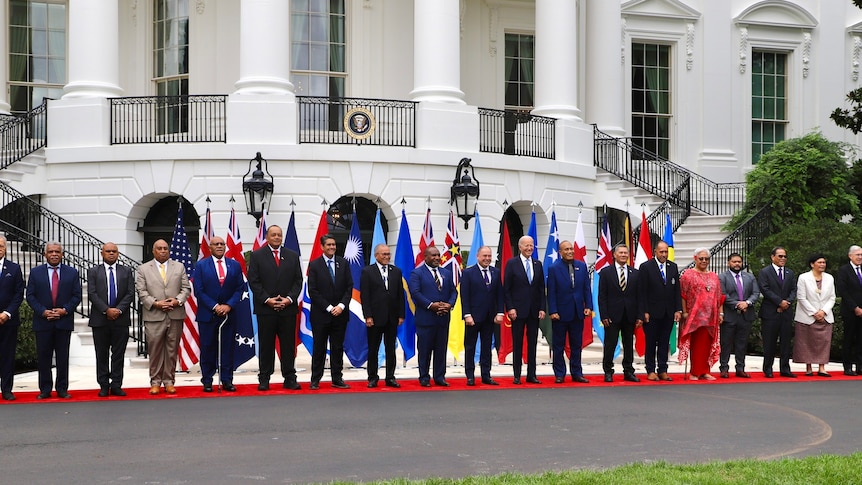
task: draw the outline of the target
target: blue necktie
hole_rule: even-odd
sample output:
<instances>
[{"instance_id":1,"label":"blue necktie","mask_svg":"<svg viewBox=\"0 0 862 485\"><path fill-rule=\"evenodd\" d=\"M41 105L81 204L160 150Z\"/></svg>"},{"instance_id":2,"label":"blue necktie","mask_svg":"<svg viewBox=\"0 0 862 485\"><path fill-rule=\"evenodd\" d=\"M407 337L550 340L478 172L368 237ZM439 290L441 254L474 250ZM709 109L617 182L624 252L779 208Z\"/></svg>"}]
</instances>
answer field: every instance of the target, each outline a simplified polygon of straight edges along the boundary
<instances>
[{"instance_id":1,"label":"blue necktie","mask_svg":"<svg viewBox=\"0 0 862 485\"><path fill-rule=\"evenodd\" d=\"M109 266L109 278L108 285L109 283L108 300L108 304L109 308L114 308L116 304L116 287L113 266Z\"/></svg>"},{"instance_id":2,"label":"blue necktie","mask_svg":"<svg viewBox=\"0 0 862 485\"><path fill-rule=\"evenodd\" d=\"M527 276L529 283L532 283L533 277L532 272L532 268L531 270L532 265L530 260L527 260L525 264L525 268Z\"/></svg>"},{"instance_id":3,"label":"blue necktie","mask_svg":"<svg viewBox=\"0 0 862 485\"><path fill-rule=\"evenodd\" d=\"M327 260L328 267L333 283L335 280L335 275L333 267L333 261L331 260Z\"/></svg>"},{"instance_id":4,"label":"blue necktie","mask_svg":"<svg viewBox=\"0 0 862 485\"><path fill-rule=\"evenodd\" d=\"M664 283L665 282L666 284L666 274L664 268L664 264L660 264L660 272Z\"/></svg>"}]
</instances>

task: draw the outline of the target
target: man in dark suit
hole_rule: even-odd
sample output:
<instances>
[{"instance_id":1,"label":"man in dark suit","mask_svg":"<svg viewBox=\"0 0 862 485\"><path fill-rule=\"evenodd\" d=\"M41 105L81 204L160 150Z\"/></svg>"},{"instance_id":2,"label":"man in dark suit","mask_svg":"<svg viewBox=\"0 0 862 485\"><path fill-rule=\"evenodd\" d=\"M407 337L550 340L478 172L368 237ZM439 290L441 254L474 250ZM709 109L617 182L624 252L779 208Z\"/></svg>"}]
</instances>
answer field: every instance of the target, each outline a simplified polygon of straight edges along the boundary
<instances>
[{"instance_id":1,"label":"man in dark suit","mask_svg":"<svg viewBox=\"0 0 862 485\"><path fill-rule=\"evenodd\" d=\"M323 255L309 263L308 274L308 293L311 300L310 320L314 340L312 356L311 381L310 388L314 390L319 389L319 383L324 373L327 346L329 342L331 382L333 388L346 389L350 387L343 379L342 373L343 365L343 348L346 329L350 315L349 306L354 285L349 265L344 258L336 256L336 243L334 237L328 234L320 237Z\"/></svg>"},{"instance_id":2,"label":"man in dark suit","mask_svg":"<svg viewBox=\"0 0 862 485\"><path fill-rule=\"evenodd\" d=\"M460 283L462 316L465 322L464 344L465 350L465 371L468 386L475 386L475 357L477 338L480 338L480 370L482 383L488 385L500 385L491 378L491 350L494 325L499 325L503 320L504 308L501 278L499 269L491 266L492 258L491 248L483 246L476 251L477 264L466 269L462 274Z\"/></svg>"},{"instance_id":3,"label":"man in dark suit","mask_svg":"<svg viewBox=\"0 0 862 485\"><path fill-rule=\"evenodd\" d=\"M299 256L296 252L281 246L283 238L282 229L275 225L268 227L266 235L267 244L252 253L249 260L248 273L248 284L253 293L254 303L254 311L258 319L259 363L259 391L268 391L270 378L274 371L275 341L277 335L280 345L280 360L284 389L299 390L301 387L297 381L295 367L297 300L302 287L302 276Z\"/></svg>"},{"instance_id":4,"label":"man in dark suit","mask_svg":"<svg viewBox=\"0 0 862 485\"><path fill-rule=\"evenodd\" d=\"M559 245L560 259L554 262L548 270L547 282L548 302L548 309L552 323L553 353L553 368L555 376L555 383L564 383L566 371L564 355L567 337L571 353L569 363L572 382L587 383L588 381L583 375L581 361L584 318L592 313L592 295L588 270L584 262L574 260L574 247L570 241L562 241Z\"/></svg>"},{"instance_id":5,"label":"man in dark suit","mask_svg":"<svg viewBox=\"0 0 862 485\"><path fill-rule=\"evenodd\" d=\"M379 380L377 359L381 338L383 339L386 358L386 372L385 383L387 387L399 388L400 384L395 380L396 358L396 342L398 326L403 323L405 316L405 299L402 272L391 263L391 250L387 244L378 244L374 249L375 262L363 268L360 278L360 297L367 330L368 348L368 361L367 365L368 387L373 388L377 386Z\"/></svg>"},{"instance_id":6,"label":"man in dark suit","mask_svg":"<svg viewBox=\"0 0 862 485\"><path fill-rule=\"evenodd\" d=\"M239 305L246 290L246 285L240 264L231 258L223 258L227 248L223 238L215 236L211 238L209 245L211 256L198 261L195 267L193 280L198 304L196 318L199 326L200 344L200 360L203 388L203 392L212 392L213 377L218 365L219 371L219 384L226 392L235 392L236 388L232 382L234 364L233 360L237 322L235 309ZM219 343L221 347L221 357L219 361ZM219 336L219 326L222 328Z\"/></svg>"},{"instance_id":7,"label":"man in dark suit","mask_svg":"<svg viewBox=\"0 0 862 485\"><path fill-rule=\"evenodd\" d=\"M30 273L26 290L26 299L33 312L33 328L36 339L39 394L36 399L50 399L52 386L56 389L57 396L62 399L71 399L68 392L69 352L71 334L74 328L74 312L82 299L82 289L78 271L72 267L61 263L63 256L62 246L56 242L50 242L45 245L44 254L47 263L33 268ZM57 375L55 383L52 383L51 359L56 358Z\"/></svg>"},{"instance_id":8,"label":"man in dark suit","mask_svg":"<svg viewBox=\"0 0 862 485\"><path fill-rule=\"evenodd\" d=\"M90 308L89 325L92 329L96 360L97 381L100 387L99 397L107 397L109 393L118 396L126 396L125 392L122 388L126 347L129 339L129 328L131 324L130 310L134 297L134 281L131 268L116 264L119 256L118 246L111 242L106 242L101 249L102 263L90 268L87 273L87 285Z\"/></svg>"},{"instance_id":9,"label":"man in dark suit","mask_svg":"<svg viewBox=\"0 0 862 485\"><path fill-rule=\"evenodd\" d=\"M682 312L682 306L678 266L673 262L668 260L669 248L667 242L659 241L654 250L654 258L641 264L638 270L639 287L639 301L643 307L643 325L646 343L645 364L648 381L671 381L668 371L669 340L675 322L679 322Z\"/></svg>"},{"instance_id":10,"label":"man in dark suit","mask_svg":"<svg viewBox=\"0 0 862 485\"><path fill-rule=\"evenodd\" d=\"M796 297L796 278L792 270L785 268L787 257L785 247L774 247L771 253L772 264L765 267L759 272L758 285L763 297L760 311L763 346L763 367L764 377L773 378L773 365L777 340L780 340L780 376L790 378L797 378L791 371L790 366L794 318L794 312L791 307Z\"/></svg>"},{"instance_id":11,"label":"man in dark suit","mask_svg":"<svg viewBox=\"0 0 862 485\"><path fill-rule=\"evenodd\" d=\"M605 333L603 353L604 382L613 382L614 366L613 360L620 334L622 338L623 358L622 363L625 381L636 382L641 380L634 374L633 359L633 341L635 328L643 324L643 314L638 295L638 271L627 264L629 257L629 249L625 244L615 246L613 252L615 263L602 269L600 273L598 301L601 318Z\"/></svg>"},{"instance_id":12,"label":"man in dark suit","mask_svg":"<svg viewBox=\"0 0 862 485\"><path fill-rule=\"evenodd\" d=\"M527 383L540 384L536 376L536 351L539 323L545 316L545 293L544 274L541 262L533 259L534 241L530 236L523 236L518 241L519 254L508 261L503 279L504 301L512 327L514 384L520 385L524 332L527 337Z\"/></svg>"},{"instance_id":13,"label":"man in dark suit","mask_svg":"<svg viewBox=\"0 0 862 485\"><path fill-rule=\"evenodd\" d=\"M729 358L732 347L735 355L735 377L751 378L745 370L745 358L751 326L751 322L756 318L754 305L760 296L760 291L755 278L751 273L742 271L743 260L741 254L733 252L728 257L728 270L719 276L722 291L725 297L720 332L721 351L720 356L720 377L729 378Z\"/></svg>"},{"instance_id":14,"label":"man in dark suit","mask_svg":"<svg viewBox=\"0 0 862 485\"><path fill-rule=\"evenodd\" d=\"M424 264L414 269L410 276L408 287L415 306L415 322L417 337L419 379L421 387L430 387L431 376L429 372L433 355L433 379L436 385L446 387L450 386L445 379L448 336L451 310L457 300L457 294L451 274L440 270L440 252L435 246L428 246L424 252Z\"/></svg>"},{"instance_id":15,"label":"man in dark suit","mask_svg":"<svg viewBox=\"0 0 862 485\"><path fill-rule=\"evenodd\" d=\"M836 288L841 299L841 314L844 325L843 342L844 374L850 376L862 375L862 247L853 244L848 251L849 263L844 265L839 268L836 279Z\"/></svg>"},{"instance_id":16,"label":"man in dark suit","mask_svg":"<svg viewBox=\"0 0 862 485\"><path fill-rule=\"evenodd\" d=\"M24 297L24 283L20 266L6 258L7 240L4 236L0 235L0 388L3 400L16 400L12 392L14 380L15 358L18 330L20 324L19 309Z\"/></svg>"}]
</instances>

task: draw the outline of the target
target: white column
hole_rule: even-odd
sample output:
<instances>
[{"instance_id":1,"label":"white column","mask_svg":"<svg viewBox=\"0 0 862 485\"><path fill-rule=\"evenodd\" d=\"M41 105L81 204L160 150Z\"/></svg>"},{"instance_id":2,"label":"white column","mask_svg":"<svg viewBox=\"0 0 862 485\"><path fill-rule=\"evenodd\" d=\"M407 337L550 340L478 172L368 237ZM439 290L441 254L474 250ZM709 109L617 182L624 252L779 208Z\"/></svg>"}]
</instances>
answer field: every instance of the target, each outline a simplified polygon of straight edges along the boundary
<instances>
[{"instance_id":1,"label":"white column","mask_svg":"<svg viewBox=\"0 0 862 485\"><path fill-rule=\"evenodd\" d=\"M578 15L577 2L570 0L543 0L535 2L535 40L534 107L532 114L580 121L581 112L577 105L578 81Z\"/></svg>"},{"instance_id":2,"label":"white column","mask_svg":"<svg viewBox=\"0 0 862 485\"><path fill-rule=\"evenodd\" d=\"M11 107L7 98L7 89L2 89L0 92L0 113L5 114L9 114ZM8 19L7 15L8 9L8 0L0 0L0 26L4 26L8 25ZM9 78L7 64L7 62L0 62L0 79L5 83ZM0 52L8 53L8 35L0 35Z\"/></svg>"},{"instance_id":3,"label":"white column","mask_svg":"<svg viewBox=\"0 0 862 485\"><path fill-rule=\"evenodd\" d=\"M237 94L274 94L293 95L294 87L290 81L290 2L286 0L241 0L240 21L240 78L235 84Z\"/></svg>"},{"instance_id":4,"label":"white column","mask_svg":"<svg viewBox=\"0 0 862 485\"><path fill-rule=\"evenodd\" d=\"M597 0L586 0L586 89L589 94L585 101L585 122L596 124L600 130L613 136L625 136L624 103L625 96L623 79L622 34L621 5L619 1Z\"/></svg>"},{"instance_id":5,"label":"white column","mask_svg":"<svg viewBox=\"0 0 862 485\"><path fill-rule=\"evenodd\" d=\"M460 88L460 37L459 0L414 0L414 89L410 94L413 101L427 101L443 103L465 104L463 100L464 94Z\"/></svg>"},{"instance_id":6,"label":"white column","mask_svg":"<svg viewBox=\"0 0 862 485\"><path fill-rule=\"evenodd\" d=\"M70 0L68 10L68 68L69 82L65 85L63 98L103 98L121 95L123 91L119 85L119 53L118 0Z\"/></svg>"}]
</instances>

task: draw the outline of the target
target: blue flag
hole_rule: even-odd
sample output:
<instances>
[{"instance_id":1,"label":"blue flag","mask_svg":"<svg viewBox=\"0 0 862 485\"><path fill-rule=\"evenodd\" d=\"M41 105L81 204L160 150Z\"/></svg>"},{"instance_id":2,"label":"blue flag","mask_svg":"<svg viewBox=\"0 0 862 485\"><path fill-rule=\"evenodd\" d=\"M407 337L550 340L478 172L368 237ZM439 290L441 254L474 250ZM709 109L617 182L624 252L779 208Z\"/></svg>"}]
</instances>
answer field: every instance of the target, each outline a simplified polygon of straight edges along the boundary
<instances>
[{"instance_id":1,"label":"blue flag","mask_svg":"<svg viewBox=\"0 0 862 485\"><path fill-rule=\"evenodd\" d=\"M255 333L252 322L252 313L250 292L248 290L246 268L240 233L234 209L232 207L229 222L228 232L226 238L227 252L226 256L238 262L243 272L244 286L243 296L238 306L235 310L236 328L234 358L234 370L255 356L256 352L255 339Z\"/></svg>"},{"instance_id":2,"label":"blue flag","mask_svg":"<svg viewBox=\"0 0 862 485\"><path fill-rule=\"evenodd\" d=\"M372 239L370 264L374 264L375 260L374 255L377 246L381 244L386 244L386 239L382 228L381 215L381 211L378 206L376 213ZM378 352L378 366L381 367L385 366L385 346L380 344ZM370 355L369 359L373 357Z\"/></svg>"},{"instance_id":3,"label":"blue flag","mask_svg":"<svg viewBox=\"0 0 862 485\"><path fill-rule=\"evenodd\" d=\"M532 210L531 215L531 221L528 230L527 235L532 237L534 245L534 250L532 254L532 260L538 260L538 246L537 227L536 214L534 210Z\"/></svg>"},{"instance_id":4,"label":"blue flag","mask_svg":"<svg viewBox=\"0 0 862 485\"><path fill-rule=\"evenodd\" d=\"M407 280L415 267L415 258L407 220L404 209L402 209L402 216L394 261L394 265L402 271L402 283L405 295L405 320L398 328L397 336L403 350L405 362L415 356L416 352L415 340L416 332L414 321L415 306L412 301L407 285Z\"/></svg>"},{"instance_id":5,"label":"blue flag","mask_svg":"<svg viewBox=\"0 0 862 485\"><path fill-rule=\"evenodd\" d=\"M543 262L543 269L545 278L546 278L550 267L559 257L559 246L560 242L555 213L555 210L552 214L552 218L549 236Z\"/></svg>"},{"instance_id":6,"label":"blue flag","mask_svg":"<svg viewBox=\"0 0 862 485\"><path fill-rule=\"evenodd\" d=\"M358 225L358 216L354 214L350 232L345 249L344 257L349 263L354 285L353 293L349 308L350 314L345 334L344 347L345 354L350 362L355 367L361 367L367 360L368 354L367 335L364 317L362 313L359 289L360 289L360 277L364 262L361 237Z\"/></svg>"}]
</instances>

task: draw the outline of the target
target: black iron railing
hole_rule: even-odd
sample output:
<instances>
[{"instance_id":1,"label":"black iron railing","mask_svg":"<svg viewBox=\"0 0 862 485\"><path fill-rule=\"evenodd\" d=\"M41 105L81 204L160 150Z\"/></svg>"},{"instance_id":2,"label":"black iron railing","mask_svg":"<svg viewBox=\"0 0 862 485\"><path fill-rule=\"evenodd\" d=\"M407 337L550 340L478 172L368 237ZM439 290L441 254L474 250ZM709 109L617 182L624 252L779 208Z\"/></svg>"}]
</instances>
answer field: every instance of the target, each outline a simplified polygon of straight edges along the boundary
<instances>
[{"instance_id":1,"label":"black iron railing","mask_svg":"<svg viewBox=\"0 0 862 485\"><path fill-rule=\"evenodd\" d=\"M480 152L494 153L551 159L555 159L555 118L536 116L526 112L511 110L498 110L479 107L478 110L480 126Z\"/></svg>"},{"instance_id":2,"label":"black iron railing","mask_svg":"<svg viewBox=\"0 0 862 485\"><path fill-rule=\"evenodd\" d=\"M0 121L0 170L5 168L47 145L47 99L43 99L43 103L23 115L5 115Z\"/></svg>"},{"instance_id":3,"label":"black iron railing","mask_svg":"<svg viewBox=\"0 0 862 485\"><path fill-rule=\"evenodd\" d=\"M110 98L110 123L111 129L110 140L112 145L122 144L169 143L226 142L226 95L184 95L182 96L153 96Z\"/></svg>"},{"instance_id":4,"label":"black iron railing","mask_svg":"<svg viewBox=\"0 0 862 485\"><path fill-rule=\"evenodd\" d=\"M680 186L687 182L688 199L691 207L711 215L733 215L743 206L745 198L745 183L716 183L687 169L635 145L628 139L612 137L594 128L595 151L593 164L647 191L664 199L668 199Z\"/></svg>"},{"instance_id":5,"label":"black iron railing","mask_svg":"<svg viewBox=\"0 0 862 485\"><path fill-rule=\"evenodd\" d=\"M0 183L0 230L7 238L7 257L21 265L25 273L34 267L45 262L42 253L45 244L49 242L60 242L64 250L64 263L74 267L79 271L83 290L86 294L86 269L102 262L102 258L100 253L103 243L77 226L6 184ZM131 335L138 343L138 353L142 353L143 337L143 324L138 299L130 311L133 325ZM121 253L118 262L135 270L140 263ZM83 303L75 312L85 318L89 316L89 307Z\"/></svg>"},{"instance_id":6,"label":"black iron railing","mask_svg":"<svg viewBox=\"0 0 862 485\"><path fill-rule=\"evenodd\" d=\"M738 253L743 256L745 267L749 265L747 258L754 248L761 243L763 239L772 234L773 226L770 207L762 208L743 223L721 241L709 249L711 257L709 270L719 273L725 270L727 258L731 253ZM694 267L694 260L687 267Z\"/></svg>"},{"instance_id":7,"label":"black iron railing","mask_svg":"<svg viewBox=\"0 0 862 485\"><path fill-rule=\"evenodd\" d=\"M410 147L415 147L415 102L407 101L361 98L297 96L299 108L299 143L347 144Z\"/></svg>"}]
</instances>

